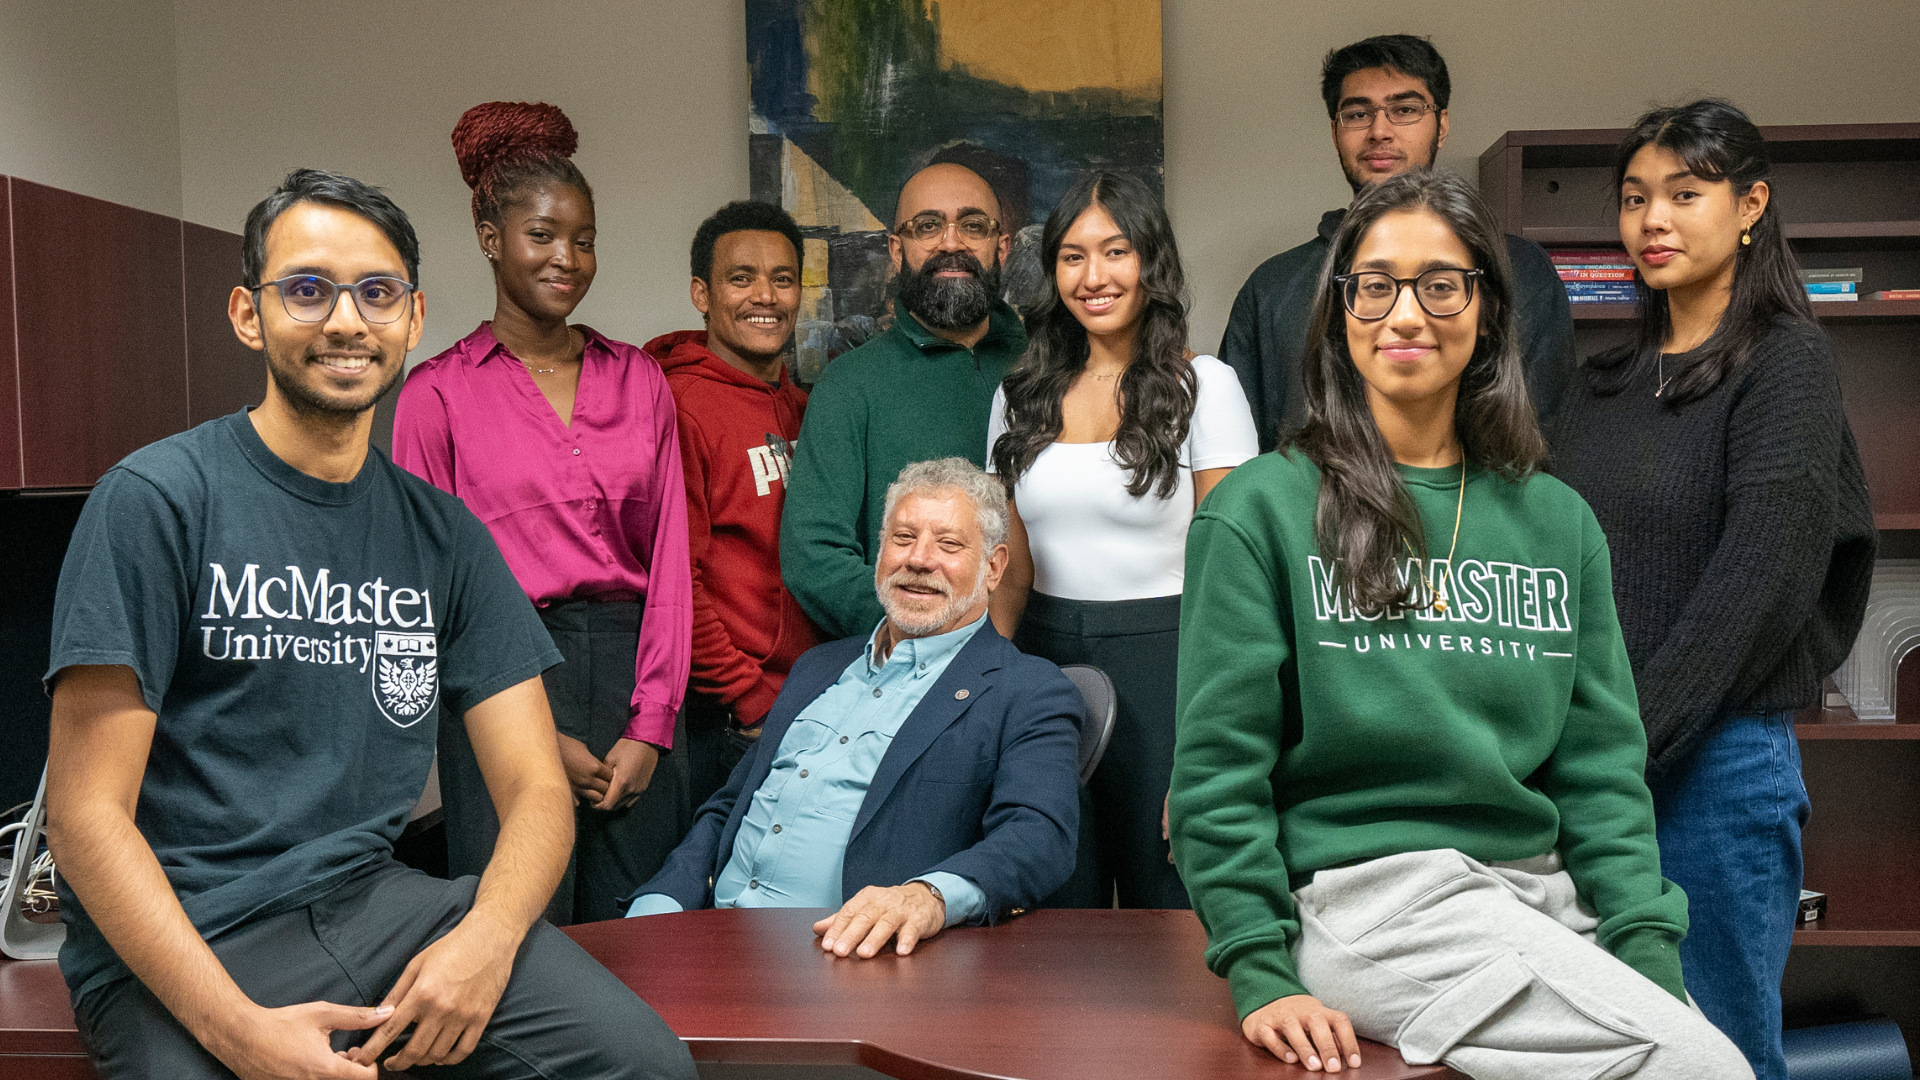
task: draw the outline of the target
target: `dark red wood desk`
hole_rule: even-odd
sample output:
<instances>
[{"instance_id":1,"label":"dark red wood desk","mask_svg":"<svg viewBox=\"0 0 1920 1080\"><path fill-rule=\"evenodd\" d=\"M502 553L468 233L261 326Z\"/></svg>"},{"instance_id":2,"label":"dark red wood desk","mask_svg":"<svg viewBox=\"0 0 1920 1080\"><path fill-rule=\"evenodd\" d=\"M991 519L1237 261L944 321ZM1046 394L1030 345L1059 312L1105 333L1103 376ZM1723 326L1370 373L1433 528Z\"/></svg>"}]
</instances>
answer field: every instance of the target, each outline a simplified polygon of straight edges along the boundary
<instances>
[{"instance_id":1,"label":"dark red wood desk","mask_svg":"<svg viewBox=\"0 0 1920 1080\"><path fill-rule=\"evenodd\" d=\"M1204 969L1204 935L1191 913L1144 911L1040 911L1001 926L948 931L903 959L889 953L870 961L832 959L819 951L809 928L818 911L698 911L585 925L567 932L658 1010L699 1060L749 1063L856 1064L907 1080L1013 1077L1023 1080L1236 1080L1292 1080L1319 1075L1279 1062L1241 1038L1225 983ZM0 962L0 1080L92 1078L74 1028L64 985L53 962ZM1439 1066L1407 1066L1390 1048L1366 1043L1354 1080L1460 1079Z\"/></svg>"},{"instance_id":2,"label":"dark red wood desk","mask_svg":"<svg viewBox=\"0 0 1920 1080\"><path fill-rule=\"evenodd\" d=\"M955 1080L1007 1076L1025 1080L1233 1080L1241 1077L1280 1080L1325 1076L1284 1064L1242 1039L1226 984L1203 965L1204 934L1191 912L1042 910L999 927L950 930L904 958L888 953L871 960L836 959L821 953L808 927L822 912L792 909L692 912L584 925L567 932L658 1010L701 1061L858 1064L906 1080ZM1408 1066L1388 1047L1365 1043L1361 1070L1338 1073L1360 1080L1459 1077L1440 1066Z\"/></svg>"}]
</instances>

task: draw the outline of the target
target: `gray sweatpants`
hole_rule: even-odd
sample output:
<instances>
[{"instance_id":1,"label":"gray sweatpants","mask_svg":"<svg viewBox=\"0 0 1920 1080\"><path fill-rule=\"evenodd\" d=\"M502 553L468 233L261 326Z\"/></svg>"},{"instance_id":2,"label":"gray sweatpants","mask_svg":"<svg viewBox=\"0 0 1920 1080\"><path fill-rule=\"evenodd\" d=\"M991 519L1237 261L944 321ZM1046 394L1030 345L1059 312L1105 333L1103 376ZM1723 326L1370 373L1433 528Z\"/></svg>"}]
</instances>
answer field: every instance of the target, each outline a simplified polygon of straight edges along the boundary
<instances>
[{"instance_id":1,"label":"gray sweatpants","mask_svg":"<svg viewBox=\"0 0 1920 1080\"><path fill-rule=\"evenodd\" d=\"M1556 853L1518 863L1487 865L1451 849L1400 854L1318 873L1295 895L1302 927L1293 952L1303 984L1324 1004L1347 1013L1359 1035L1395 1046L1410 1064L1441 1062L1478 1080L1669 1080L1751 1080L1753 1073L1738 1049L1704 1017L1594 943L1598 919L1580 900Z\"/></svg>"}]
</instances>

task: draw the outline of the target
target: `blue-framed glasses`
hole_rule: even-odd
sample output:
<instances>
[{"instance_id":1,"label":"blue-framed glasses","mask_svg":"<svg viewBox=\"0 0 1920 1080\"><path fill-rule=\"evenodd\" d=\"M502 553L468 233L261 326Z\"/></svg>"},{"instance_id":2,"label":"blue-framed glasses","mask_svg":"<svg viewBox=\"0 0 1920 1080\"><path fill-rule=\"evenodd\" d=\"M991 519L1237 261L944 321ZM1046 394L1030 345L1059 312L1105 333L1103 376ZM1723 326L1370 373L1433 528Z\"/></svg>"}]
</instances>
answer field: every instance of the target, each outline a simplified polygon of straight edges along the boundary
<instances>
[{"instance_id":1,"label":"blue-framed glasses","mask_svg":"<svg viewBox=\"0 0 1920 1080\"><path fill-rule=\"evenodd\" d=\"M341 292L352 294L359 316L368 323L385 324L394 322L406 310L408 299L415 290L415 285L402 279L384 276L368 277L350 285L342 285L317 275L295 275L256 285L255 292L271 287L278 289L288 316L296 321L308 323L322 322L330 316Z\"/></svg>"}]
</instances>

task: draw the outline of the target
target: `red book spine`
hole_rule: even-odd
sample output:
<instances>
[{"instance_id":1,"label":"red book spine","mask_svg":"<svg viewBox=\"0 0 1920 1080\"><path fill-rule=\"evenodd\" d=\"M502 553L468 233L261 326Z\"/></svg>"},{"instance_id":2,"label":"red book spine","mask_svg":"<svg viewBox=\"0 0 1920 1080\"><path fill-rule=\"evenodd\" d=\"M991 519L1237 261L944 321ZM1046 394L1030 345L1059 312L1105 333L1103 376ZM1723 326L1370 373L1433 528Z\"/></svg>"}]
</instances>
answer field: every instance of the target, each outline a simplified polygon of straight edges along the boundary
<instances>
[{"instance_id":1,"label":"red book spine","mask_svg":"<svg viewBox=\"0 0 1920 1080\"><path fill-rule=\"evenodd\" d=\"M1626 254L1621 249L1554 249L1549 252L1550 261L1557 263L1574 263L1579 264L1599 262L1624 264L1628 262Z\"/></svg>"},{"instance_id":2,"label":"red book spine","mask_svg":"<svg viewBox=\"0 0 1920 1080\"><path fill-rule=\"evenodd\" d=\"M1562 281L1616 281L1631 282L1634 277L1634 272L1631 268L1609 269L1562 269L1557 272Z\"/></svg>"},{"instance_id":3,"label":"red book spine","mask_svg":"<svg viewBox=\"0 0 1920 1080\"><path fill-rule=\"evenodd\" d=\"M1891 290L1881 290L1871 295L1870 299L1884 301L1897 301L1920 300L1920 289L1895 289Z\"/></svg>"}]
</instances>

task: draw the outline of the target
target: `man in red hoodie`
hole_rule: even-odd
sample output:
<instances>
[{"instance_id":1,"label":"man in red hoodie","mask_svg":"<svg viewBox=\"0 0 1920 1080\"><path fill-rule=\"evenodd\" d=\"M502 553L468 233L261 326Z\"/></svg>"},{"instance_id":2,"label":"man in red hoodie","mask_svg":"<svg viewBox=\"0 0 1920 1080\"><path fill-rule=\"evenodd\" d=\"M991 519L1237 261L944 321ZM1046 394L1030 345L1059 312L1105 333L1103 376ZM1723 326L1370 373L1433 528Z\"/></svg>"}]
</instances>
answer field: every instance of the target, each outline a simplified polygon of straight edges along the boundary
<instances>
[{"instance_id":1,"label":"man in red hoodie","mask_svg":"<svg viewBox=\"0 0 1920 1080\"><path fill-rule=\"evenodd\" d=\"M687 708L687 736L694 808L720 788L755 736L795 659L818 642L818 633L780 580L779 532L793 442L799 434L807 394L790 380L781 356L793 335L800 298L802 235L792 217L776 205L742 200L726 205L701 224L692 243L690 293L707 329L664 334L644 346L664 367L676 404L686 487L693 588L693 658Z\"/></svg>"}]
</instances>

